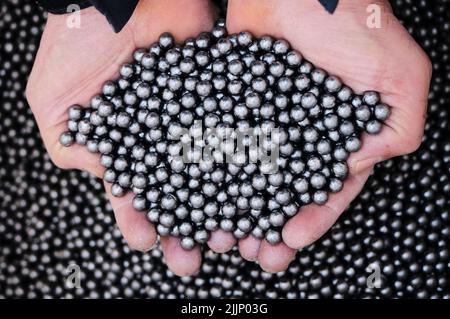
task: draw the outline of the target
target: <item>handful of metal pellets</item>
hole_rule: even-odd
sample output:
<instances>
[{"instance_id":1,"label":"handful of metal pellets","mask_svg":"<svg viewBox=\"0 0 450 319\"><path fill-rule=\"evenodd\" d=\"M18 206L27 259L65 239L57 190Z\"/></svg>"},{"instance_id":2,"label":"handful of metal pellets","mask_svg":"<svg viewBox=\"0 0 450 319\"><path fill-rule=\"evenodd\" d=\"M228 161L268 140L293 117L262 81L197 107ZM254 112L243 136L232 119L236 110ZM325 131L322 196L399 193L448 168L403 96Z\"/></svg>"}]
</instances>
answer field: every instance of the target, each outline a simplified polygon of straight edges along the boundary
<instances>
[{"instance_id":1,"label":"handful of metal pellets","mask_svg":"<svg viewBox=\"0 0 450 319\"><path fill-rule=\"evenodd\" d=\"M307 61L284 40L266 36L255 38L248 32L228 34L223 20L219 20L211 32L204 32L180 45L167 32L161 35L158 42L145 49L137 49L133 55L133 62L122 64L119 79L105 82L102 92L92 98L89 106L74 105L69 110L68 130L60 136L61 145L68 146L77 143L85 146L91 152L100 153L100 162L105 167L104 180L112 185L110 190L114 196L122 196L130 190L134 193L133 207L146 214L161 236L170 235L180 237L183 249L191 249L197 244L205 244L212 232L219 229L232 233L238 239L251 235L274 244L281 242L281 229L288 219L301 212L301 207L313 203L321 205L327 202L328 194L341 191L348 173L347 158L361 148L361 133L378 134L390 113L390 107L380 101L379 93L373 91L357 94L339 79Z\"/></svg>"}]
</instances>

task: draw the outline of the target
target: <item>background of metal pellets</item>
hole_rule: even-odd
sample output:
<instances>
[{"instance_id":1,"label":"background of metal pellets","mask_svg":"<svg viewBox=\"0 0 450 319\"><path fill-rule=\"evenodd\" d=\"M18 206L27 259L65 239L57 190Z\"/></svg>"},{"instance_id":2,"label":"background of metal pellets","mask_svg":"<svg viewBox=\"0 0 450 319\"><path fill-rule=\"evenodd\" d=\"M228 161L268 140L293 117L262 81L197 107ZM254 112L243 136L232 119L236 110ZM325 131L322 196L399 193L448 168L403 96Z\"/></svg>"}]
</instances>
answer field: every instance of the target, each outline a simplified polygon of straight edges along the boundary
<instances>
[{"instance_id":1,"label":"background of metal pellets","mask_svg":"<svg viewBox=\"0 0 450 319\"><path fill-rule=\"evenodd\" d=\"M394 11L432 59L434 69L424 141L420 149L413 154L388 161L378 166L363 191L328 234L311 246L301 251L286 272L275 274L264 273L256 264L243 261L236 252L219 255L205 249L203 266L198 276L179 278L168 272L159 249L144 254L130 251L114 224L114 219L100 182L87 174L74 171L63 171L53 166L44 148L31 112L24 96L27 76L31 69L46 17L31 0L5 0L0 5L0 298L61 298L113 298L117 297L158 298L210 298L227 297L306 298L328 297L343 298L389 298L393 297L450 298L450 132L449 121L450 83L450 1L400 0L391 1ZM66 287L67 266L77 264L82 272L80 290ZM381 288L368 288L366 281L370 274L369 265L379 265L381 273ZM225 1L217 1L222 8Z\"/></svg>"}]
</instances>

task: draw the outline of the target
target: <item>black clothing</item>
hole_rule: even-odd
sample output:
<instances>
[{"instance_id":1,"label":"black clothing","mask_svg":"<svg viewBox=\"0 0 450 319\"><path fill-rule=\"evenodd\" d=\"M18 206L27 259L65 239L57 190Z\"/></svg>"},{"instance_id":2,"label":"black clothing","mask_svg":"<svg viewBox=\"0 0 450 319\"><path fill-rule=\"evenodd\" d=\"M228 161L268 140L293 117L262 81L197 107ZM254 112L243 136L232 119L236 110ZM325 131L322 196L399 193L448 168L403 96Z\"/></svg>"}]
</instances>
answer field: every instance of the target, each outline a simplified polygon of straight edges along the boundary
<instances>
[{"instance_id":1,"label":"black clothing","mask_svg":"<svg viewBox=\"0 0 450 319\"><path fill-rule=\"evenodd\" d=\"M109 22L112 26L115 32L119 32L126 24L132 15L136 7L139 0L64 0L36 0L46 11L56 14L70 13L67 8L71 5L78 5L82 9L86 8L93 5L103 14L104 14ZM339 0L319 0L319 1L329 13L333 13L337 6Z\"/></svg>"}]
</instances>

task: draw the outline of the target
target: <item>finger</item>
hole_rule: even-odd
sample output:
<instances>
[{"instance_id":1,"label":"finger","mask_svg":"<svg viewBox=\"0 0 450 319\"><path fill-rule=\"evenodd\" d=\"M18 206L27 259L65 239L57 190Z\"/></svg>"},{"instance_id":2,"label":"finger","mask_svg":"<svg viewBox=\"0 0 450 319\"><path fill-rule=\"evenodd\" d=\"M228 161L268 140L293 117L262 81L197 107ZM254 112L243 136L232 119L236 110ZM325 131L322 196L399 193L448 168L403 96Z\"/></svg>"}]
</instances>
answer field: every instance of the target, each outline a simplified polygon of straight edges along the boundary
<instances>
[{"instance_id":1,"label":"finger","mask_svg":"<svg viewBox=\"0 0 450 319\"><path fill-rule=\"evenodd\" d=\"M83 171L87 171L98 178L103 178L104 171L105 169L100 164L99 154L90 153L85 147L80 145L73 145L69 148L61 146L60 150L57 150L58 154L56 156L54 153L50 156L55 165L61 168L66 169L78 169Z\"/></svg>"},{"instance_id":2,"label":"finger","mask_svg":"<svg viewBox=\"0 0 450 319\"><path fill-rule=\"evenodd\" d=\"M170 270L175 274L179 276L189 276L195 274L200 269L201 263L201 254L200 249L197 245L194 249L188 251L182 248L180 244L180 240L177 238L169 236L164 236L166 237L161 237L161 247L164 255L166 263Z\"/></svg>"},{"instance_id":3,"label":"finger","mask_svg":"<svg viewBox=\"0 0 450 319\"><path fill-rule=\"evenodd\" d=\"M135 250L142 251L149 251L154 245L156 243L157 237L154 226L147 220L145 214L134 209L132 205L133 194L129 193L122 197L114 197L110 191L110 185L105 183L105 187L107 195L111 203L117 224L122 234L130 247Z\"/></svg>"},{"instance_id":4,"label":"finger","mask_svg":"<svg viewBox=\"0 0 450 319\"><path fill-rule=\"evenodd\" d=\"M269 244L266 240L263 240L260 246L258 256L258 260L261 267L264 271L272 273L283 271L288 267L291 262L295 257L296 251L285 244L281 243L274 245Z\"/></svg>"},{"instance_id":5,"label":"finger","mask_svg":"<svg viewBox=\"0 0 450 319\"><path fill-rule=\"evenodd\" d=\"M372 167L376 164L390 158L415 151L420 145L423 128L419 127L411 130L407 138L403 132L408 130L406 129L398 129L402 125L398 121L399 116L395 115L402 110L394 107L392 110L393 114L386 122L381 131L378 135L362 134L361 137L361 149L357 152L351 154L348 160L349 169L352 175L356 175ZM415 122L414 126L422 126L422 124ZM415 120L411 119L408 123ZM417 133L417 137L413 135Z\"/></svg>"},{"instance_id":6,"label":"finger","mask_svg":"<svg viewBox=\"0 0 450 319\"><path fill-rule=\"evenodd\" d=\"M217 253L223 253L227 252L233 248L236 243L236 240L230 232L226 232L220 229L211 233L211 236L207 243L211 250L212 250Z\"/></svg>"},{"instance_id":7,"label":"finger","mask_svg":"<svg viewBox=\"0 0 450 319\"><path fill-rule=\"evenodd\" d=\"M241 256L245 259L249 261L255 261L258 259L258 255L261 243L261 240L254 237L254 236L251 235L241 240L240 239L238 245Z\"/></svg>"},{"instance_id":8,"label":"finger","mask_svg":"<svg viewBox=\"0 0 450 319\"><path fill-rule=\"evenodd\" d=\"M88 151L85 146L74 144L68 148L60 144L59 138L62 133L67 130L67 123L68 115L62 115L63 120L55 126L48 127L43 125L44 124L42 120L37 122L39 126L41 137L52 161L56 166L62 169L77 169L89 172L90 173L99 178L103 177L104 168L100 165L100 159L99 155Z\"/></svg>"},{"instance_id":9,"label":"finger","mask_svg":"<svg viewBox=\"0 0 450 319\"><path fill-rule=\"evenodd\" d=\"M399 142L397 146L404 152L394 153L394 156L411 152L417 149L421 142L425 122L429 88L432 74L432 66L430 61L425 53L404 28L397 20L392 26L394 32L388 32L386 42L390 46L387 51L393 55L389 60L394 65L389 65L385 66L388 71L389 77L383 81L380 81L378 90L381 94L382 101L392 106L392 114L385 123L397 133L397 139L393 143ZM404 54L403 50L398 50L399 47L409 51L409 54ZM415 65L415 68L410 68L409 65Z\"/></svg>"},{"instance_id":10,"label":"finger","mask_svg":"<svg viewBox=\"0 0 450 319\"><path fill-rule=\"evenodd\" d=\"M348 163L350 174L355 176L371 168L376 164L385 160L408 152L399 135L389 126L384 126L380 134L375 136L367 134L362 134L361 141L361 149L357 152L351 154L348 159Z\"/></svg>"},{"instance_id":11,"label":"finger","mask_svg":"<svg viewBox=\"0 0 450 319\"><path fill-rule=\"evenodd\" d=\"M368 169L355 176L350 176L344 184L344 188L341 192L331 195L329 200L326 204L321 206L314 204L308 205L300 209L299 213L288 221L284 227L282 234L284 243L290 247L296 249L300 249L310 244L318 239L330 229L337 219L361 190L370 174L372 169Z\"/></svg>"},{"instance_id":12,"label":"finger","mask_svg":"<svg viewBox=\"0 0 450 319\"><path fill-rule=\"evenodd\" d=\"M421 106L417 105L410 107L417 109L414 111L405 111L405 107L395 107L391 109L392 114L387 120L380 133L375 136L367 134L362 134L362 146L360 150L350 156L348 162L351 173L355 175L367 169L384 160L397 156L409 153L415 151L420 145L422 138L425 115L423 113L426 109L425 101ZM388 103L392 99L391 103L396 103L395 98L390 98L389 95L384 99ZM411 112L415 112L414 116L410 116Z\"/></svg>"}]
</instances>

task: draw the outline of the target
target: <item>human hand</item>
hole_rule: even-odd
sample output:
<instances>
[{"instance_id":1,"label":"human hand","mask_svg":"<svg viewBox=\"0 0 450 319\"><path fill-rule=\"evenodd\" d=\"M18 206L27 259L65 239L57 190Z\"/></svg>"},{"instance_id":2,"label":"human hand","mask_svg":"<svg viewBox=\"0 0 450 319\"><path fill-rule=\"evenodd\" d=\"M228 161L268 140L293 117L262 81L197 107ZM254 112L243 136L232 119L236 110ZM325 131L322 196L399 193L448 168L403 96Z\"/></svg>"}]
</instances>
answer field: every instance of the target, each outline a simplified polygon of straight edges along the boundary
<instances>
[{"instance_id":1,"label":"human hand","mask_svg":"<svg viewBox=\"0 0 450 319\"><path fill-rule=\"evenodd\" d=\"M34 66L29 78L26 93L30 105L38 124L44 143L53 162L61 168L74 168L88 171L98 177L103 177L103 170L98 155L90 153L82 146L77 145L67 148L60 145L59 136L67 129L68 109L73 104L88 105L91 97L101 91L102 84L107 80L117 78L120 65L130 60L133 52L137 47L147 47L156 41L161 33L169 31L180 41L204 31L210 30L213 24L212 11L208 0L141 0L129 22L120 33L115 34L102 15L92 8L81 11L81 28L69 28L66 23L67 15L49 15ZM131 248L142 251L151 249L157 238L154 227L146 219L145 214L137 212L132 206L132 194L119 198L111 196L110 186L105 185L107 195L112 205L118 226ZM187 252L180 247L177 239L171 237L161 238L161 243L167 264L175 274L186 275L196 272L200 265L200 248Z\"/></svg>"},{"instance_id":2,"label":"human hand","mask_svg":"<svg viewBox=\"0 0 450 319\"><path fill-rule=\"evenodd\" d=\"M259 262L262 268L272 273L285 270L295 255L296 250L307 246L322 236L334 223L354 198L358 195L376 163L392 157L412 152L418 148L422 139L428 92L431 75L431 65L426 55L393 15L387 1L374 1L381 8L381 28L369 28L366 21L369 14L365 10L373 1L365 0L361 1L341 0L335 13L331 15L326 12L317 0L298 1L294 0L230 0L228 6L227 26L230 33L246 30L252 32L255 36L270 35L288 40L294 48L300 51L305 58L317 66L339 77L358 93L368 90L380 91L381 99L392 107L391 114L380 134L376 136L364 136L362 149L349 157L350 175L344 184L344 188L341 192L331 195L326 205L320 206L312 204L300 209L300 213L287 222L283 230L283 243L273 246L266 242L258 240L251 236L238 242L240 253L246 259Z\"/></svg>"}]
</instances>

